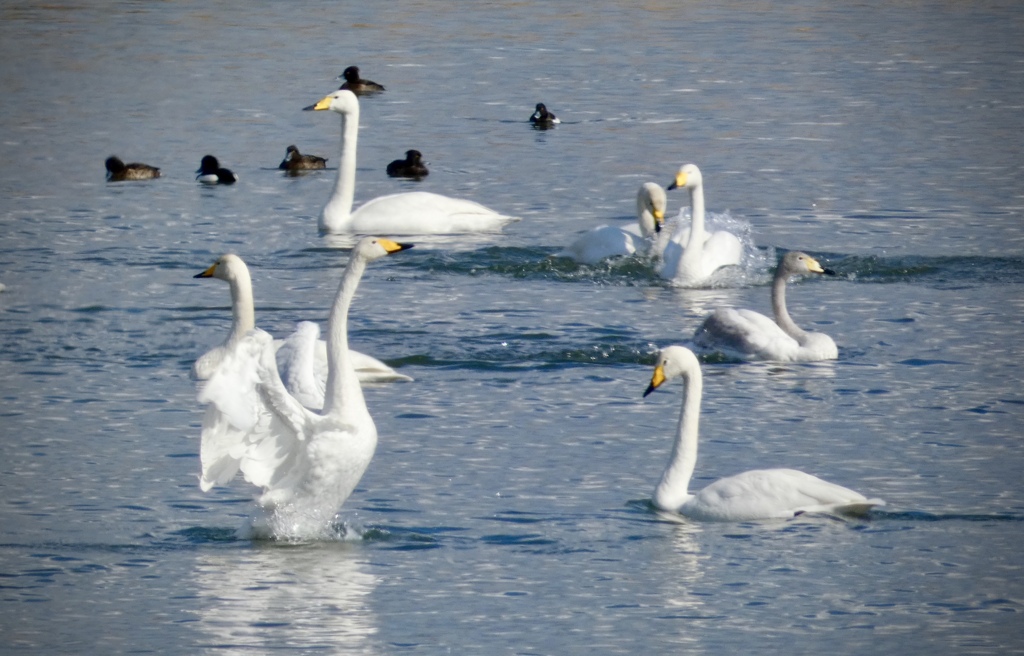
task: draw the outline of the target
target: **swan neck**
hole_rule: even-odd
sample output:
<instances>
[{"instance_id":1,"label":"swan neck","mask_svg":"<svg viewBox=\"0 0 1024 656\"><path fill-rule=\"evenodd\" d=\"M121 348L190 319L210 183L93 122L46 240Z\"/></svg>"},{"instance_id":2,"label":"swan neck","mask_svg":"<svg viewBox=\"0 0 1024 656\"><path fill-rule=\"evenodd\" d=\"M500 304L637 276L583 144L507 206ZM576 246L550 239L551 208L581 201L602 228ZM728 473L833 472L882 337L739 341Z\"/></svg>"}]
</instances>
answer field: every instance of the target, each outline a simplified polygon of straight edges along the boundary
<instances>
[{"instance_id":1,"label":"swan neck","mask_svg":"<svg viewBox=\"0 0 1024 656\"><path fill-rule=\"evenodd\" d=\"M362 393L354 367L349 354L347 328L349 309L366 266L365 260L353 254L344 273L329 316L327 340L328 372L323 411L324 416L348 408L361 407Z\"/></svg>"},{"instance_id":2,"label":"swan neck","mask_svg":"<svg viewBox=\"0 0 1024 656\"><path fill-rule=\"evenodd\" d=\"M690 498L688 486L694 471L697 457L700 409L702 393L702 375L697 369L684 375L684 390L682 406L670 460L655 490L654 502L659 508L675 511Z\"/></svg>"},{"instance_id":3,"label":"swan neck","mask_svg":"<svg viewBox=\"0 0 1024 656\"><path fill-rule=\"evenodd\" d=\"M786 303L786 288L788 276L780 265L774 277L772 289L772 304L775 321L785 333L802 344L806 338L806 332L796 325L789 315Z\"/></svg>"},{"instance_id":4,"label":"swan neck","mask_svg":"<svg viewBox=\"0 0 1024 656\"><path fill-rule=\"evenodd\" d=\"M232 302L232 326L227 343L234 344L239 341L255 328L255 318L254 301L251 278L247 268L237 272L229 282L230 291Z\"/></svg>"},{"instance_id":5,"label":"swan neck","mask_svg":"<svg viewBox=\"0 0 1024 656\"><path fill-rule=\"evenodd\" d=\"M705 232L705 205L703 188L702 183L690 189L691 221L691 228L688 245L702 245Z\"/></svg>"},{"instance_id":6,"label":"swan neck","mask_svg":"<svg viewBox=\"0 0 1024 656\"><path fill-rule=\"evenodd\" d=\"M341 114L341 139L338 176L331 196L324 208L320 220L320 232L343 232L343 224L351 214L354 197L359 117L358 107L354 107L346 113Z\"/></svg>"}]
</instances>

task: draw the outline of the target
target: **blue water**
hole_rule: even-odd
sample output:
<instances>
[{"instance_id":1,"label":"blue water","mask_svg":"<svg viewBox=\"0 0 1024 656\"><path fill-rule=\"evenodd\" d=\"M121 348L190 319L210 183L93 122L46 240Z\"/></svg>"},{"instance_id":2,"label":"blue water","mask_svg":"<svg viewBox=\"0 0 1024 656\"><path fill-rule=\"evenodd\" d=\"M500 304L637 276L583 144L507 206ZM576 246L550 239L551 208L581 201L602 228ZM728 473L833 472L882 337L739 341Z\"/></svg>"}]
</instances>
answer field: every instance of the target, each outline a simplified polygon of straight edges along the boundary
<instances>
[{"instance_id":1,"label":"blue water","mask_svg":"<svg viewBox=\"0 0 1024 656\"><path fill-rule=\"evenodd\" d=\"M0 653L346 653L375 654L900 653L1001 654L1024 652L1024 491L1022 487L1020 338L1024 313L1024 143L1024 11L1015 3L926 2L834 7L817 3L622 3L602 0L586 4L397 2L385 6L311 3L175 3L25 4L0 9L3 102L0 149L0 500ZM338 86L334 77L352 63L389 91L362 104L357 203L392 191L421 189L470 198L523 219L497 236L416 239L417 248L369 267L351 314L352 343L417 380L365 390L381 438L374 461L339 517L348 537L308 544L255 542L235 537L252 508L252 489L241 480L204 494L198 488L200 407L187 371L195 357L223 340L231 320L226 285L191 278L225 251L242 254L253 272L259 326L284 336L299 319L324 322L348 245L316 234L316 217L334 182L334 170L289 179L276 170L288 144L337 161L338 117L299 111ZM657 347L684 341L712 308L725 303L768 312L768 267L755 267L732 287L673 289L636 262L584 268L551 256L587 227L632 220L636 188L649 179L666 185L679 164L693 161L703 170L708 208L747 225L764 263L789 248L809 251L840 275L792 283L788 303L797 323L829 333L841 348L838 362L802 365L706 363L701 449L693 487L745 469L777 465L802 469L888 502L867 519L705 524L668 521L646 503L668 455L679 406L677 385L643 399ZM110 154L163 167L163 179L107 185L102 162ZM432 173L422 182L389 180L383 167L411 147L423 151ZM241 176L234 187L200 188L192 173L208 152ZM543 133L526 124L536 102L544 102L564 123Z\"/></svg>"}]
</instances>

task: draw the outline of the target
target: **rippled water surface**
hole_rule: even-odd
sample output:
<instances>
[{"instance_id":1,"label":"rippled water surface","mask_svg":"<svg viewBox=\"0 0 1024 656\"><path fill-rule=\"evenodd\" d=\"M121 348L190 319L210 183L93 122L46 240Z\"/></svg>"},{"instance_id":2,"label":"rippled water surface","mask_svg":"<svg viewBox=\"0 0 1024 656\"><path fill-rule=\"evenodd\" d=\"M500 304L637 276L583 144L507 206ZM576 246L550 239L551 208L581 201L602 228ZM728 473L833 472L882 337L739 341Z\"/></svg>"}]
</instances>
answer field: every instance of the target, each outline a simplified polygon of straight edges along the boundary
<instances>
[{"instance_id":1,"label":"rippled water surface","mask_svg":"<svg viewBox=\"0 0 1024 656\"><path fill-rule=\"evenodd\" d=\"M881 7L807 3L622 3L600 0L586 4L502 3L25 3L0 9L3 102L0 147L0 535L0 651L7 653L357 653L364 654L913 653L1024 653L1024 491L1022 487L1020 338L1024 316L1024 79L1023 10L1015 3L900 2ZM242 254L253 272L259 326L282 336L300 319L324 322L350 243L316 235L316 217L333 184L339 136L337 115L299 111L336 87L335 76L352 63L389 91L362 103L357 200L417 188L469 198L523 218L497 236L416 239L417 248L369 267L351 314L352 345L385 360L416 381L365 389L380 436L376 457L339 517L348 537L302 545L248 541L234 534L252 509L252 490L242 480L204 494L198 488L200 408L187 370L197 356L223 340L231 321L225 284L191 278L225 251ZM643 399L657 347L685 341L710 309L725 304L769 311L770 262L789 248L807 250L839 274L790 285L789 308L799 323L834 336L840 360L803 366L706 361L701 450L693 487L745 469L780 465L803 469L888 502L863 522L803 516L788 522L700 524L658 516L647 503L667 456L679 408L678 384ZM712 289L673 289L637 260L586 268L553 256L578 233L599 223L630 223L636 188L649 179L666 185L680 163L702 167L709 212L748 228L757 252L745 270ZM102 161L110 154L163 167L156 182L107 184ZM289 144L331 158L328 171L289 179L275 169ZM383 167L411 147L423 151L432 173L421 182L391 180ZM200 188L193 172L207 152L241 176L233 187ZM564 120L553 130L535 132L525 121L541 101ZM670 192L670 215L685 199Z\"/></svg>"}]
</instances>

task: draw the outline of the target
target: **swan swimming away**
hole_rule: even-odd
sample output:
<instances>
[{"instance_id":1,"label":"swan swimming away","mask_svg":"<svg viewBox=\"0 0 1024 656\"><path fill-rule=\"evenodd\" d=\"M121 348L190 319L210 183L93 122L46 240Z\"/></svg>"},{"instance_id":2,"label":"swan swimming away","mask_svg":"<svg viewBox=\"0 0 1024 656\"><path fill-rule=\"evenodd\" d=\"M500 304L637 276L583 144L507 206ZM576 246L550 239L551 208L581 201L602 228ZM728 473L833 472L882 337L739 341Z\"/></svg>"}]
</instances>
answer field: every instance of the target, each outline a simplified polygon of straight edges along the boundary
<instances>
[{"instance_id":1,"label":"swan swimming away","mask_svg":"<svg viewBox=\"0 0 1024 656\"><path fill-rule=\"evenodd\" d=\"M351 91L338 90L306 109L316 111L330 110L342 115L341 151L338 177L334 189L319 218L320 233L351 234L371 234L386 233L396 235L427 234L452 234L499 231L503 225L516 219L496 212L475 202L427 192L410 192L384 196L370 200L353 212L359 115L359 101Z\"/></svg>"},{"instance_id":2,"label":"swan swimming away","mask_svg":"<svg viewBox=\"0 0 1024 656\"><path fill-rule=\"evenodd\" d=\"M364 237L353 248L330 313L327 342L328 378L323 410L309 410L287 391L278 374L272 336L261 330L253 330L227 355L199 393L199 402L211 405L203 424L201 444L201 490L228 483L240 470L246 481L262 489L257 501L264 514L254 522L253 528L258 534L268 530L274 537L290 539L318 538L329 530L335 515L358 483L374 454L378 434L365 402L348 347L347 326L349 308L367 263L412 246L380 238Z\"/></svg>"},{"instance_id":3,"label":"swan swimming away","mask_svg":"<svg viewBox=\"0 0 1024 656\"><path fill-rule=\"evenodd\" d=\"M702 387L702 376L699 362L690 350L681 346L669 346L661 351L650 384L644 393L645 397L666 382L675 378L683 378L684 393L677 433L669 462L654 492L653 503L658 509L705 521L742 521L791 518L802 513L865 514L874 506L884 505L884 501L867 498L859 493L798 470L788 469L751 470L715 481L695 494L689 494L688 486L696 464Z\"/></svg>"},{"instance_id":4,"label":"swan swimming away","mask_svg":"<svg viewBox=\"0 0 1024 656\"><path fill-rule=\"evenodd\" d=\"M824 333L804 331L791 319L786 306L785 293L788 278L794 275L818 274L835 275L834 271L823 268L812 256L793 250L783 257L774 275L771 293L774 321L763 314L748 309L719 308L709 315L694 335L693 343L703 350L719 352L742 360L763 360L787 362L811 362L838 358L838 349L833 339Z\"/></svg>"},{"instance_id":5,"label":"swan swimming away","mask_svg":"<svg viewBox=\"0 0 1024 656\"><path fill-rule=\"evenodd\" d=\"M665 244L658 245L656 241L662 233L666 206L666 191L658 184L648 181L639 188L637 195L637 206L638 226L619 227L604 225L596 227L584 233L558 255L568 257L580 263L593 265L607 258L628 256L638 252L655 255Z\"/></svg>"},{"instance_id":6,"label":"swan swimming away","mask_svg":"<svg viewBox=\"0 0 1024 656\"><path fill-rule=\"evenodd\" d=\"M680 225L664 249L661 276L680 285L691 286L703 283L720 268L740 264L743 253L742 243L736 235L722 230L708 233L705 228L705 210L702 174L695 164L686 164L680 168L667 190L679 188L687 189L690 195L691 219L689 226Z\"/></svg>"},{"instance_id":7,"label":"swan swimming away","mask_svg":"<svg viewBox=\"0 0 1024 656\"><path fill-rule=\"evenodd\" d=\"M277 365L288 390L309 408L322 408L327 374L327 350L325 341L319 339L320 329L316 323L300 322L293 334L284 340L275 340ZM191 375L200 381L209 379L224 359L255 326L254 300L250 273L244 261L237 255L225 254L207 269L193 277L200 278L216 278L226 281L229 285L232 302L232 326L225 343L208 351L194 362ZM353 365L361 382L368 383L411 381L410 377L401 374L377 359L356 351L351 351Z\"/></svg>"}]
</instances>

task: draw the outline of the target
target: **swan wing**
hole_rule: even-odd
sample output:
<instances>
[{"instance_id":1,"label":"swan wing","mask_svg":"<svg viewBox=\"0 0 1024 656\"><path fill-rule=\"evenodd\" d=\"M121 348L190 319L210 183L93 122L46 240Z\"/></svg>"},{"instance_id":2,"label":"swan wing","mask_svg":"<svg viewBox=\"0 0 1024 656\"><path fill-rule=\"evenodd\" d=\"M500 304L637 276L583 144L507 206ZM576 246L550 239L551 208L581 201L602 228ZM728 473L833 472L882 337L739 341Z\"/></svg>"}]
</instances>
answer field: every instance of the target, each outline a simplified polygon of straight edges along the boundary
<instances>
[{"instance_id":1,"label":"swan wing","mask_svg":"<svg viewBox=\"0 0 1024 656\"><path fill-rule=\"evenodd\" d=\"M743 249L742 244L738 237L731 232L720 230L710 234L703 244L703 253L702 264L703 268L709 275L719 268L726 266L735 266L741 263Z\"/></svg>"},{"instance_id":2,"label":"swan wing","mask_svg":"<svg viewBox=\"0 0 1024 656\"><path fill-rule=\"evenodd\" d=\"M316 410L323 408L326 376L326 348L323 349L322 357L318 357L320 328L318 324L304 321L297 324L295 331L278 345L275 358L280 378L288 392L305 407Z\"/></svg>"},{"instance_id":3,"label":"swan wing","mask_svg":"<svg viewBox=\"0 0 1024 656\"><path fill-rule=\"evenodd\" d=\"M349 223L350 232L361 234L387 234L398 235L421 234L451 234L498 231L507 223L517 219L502 215L474 201L454 198L428 192L409 192L378 197L367 202L351 215Z\"/></svg>"},{"instance_id":4,"label":"swan wing","mask_svg":"<svg viewBox=\"0 0 1024 656\"><path fill-rule=\"evenodd\" d=\"M857 492L798 470L788 469L753 470L718 480L702 490L686 503L681 510L684 515L707 520L737 521L790 518L802 513L817 513L850 512L843 509L862 509L881 504L880 500L870 500Z\"/></svg>"},{"instance_id":5,"label":"swan wing","mask_svg":"<svg viewBox=\"0 0 1024 656\"><path fill-rule=\"evenodd\" d=\"M607 258L627 256L635 254L640 239L639 230L635 233L625 229L613 226L602 225L585 232L558 255L570 258L580 263L594 265Z\"/></svg>"}]
</instances>

